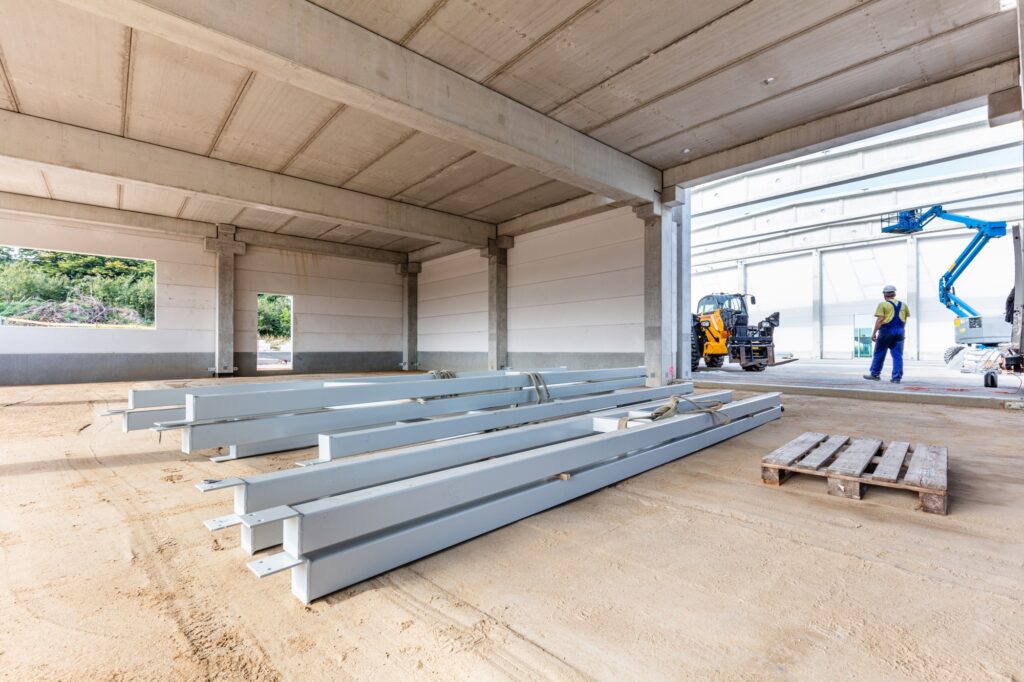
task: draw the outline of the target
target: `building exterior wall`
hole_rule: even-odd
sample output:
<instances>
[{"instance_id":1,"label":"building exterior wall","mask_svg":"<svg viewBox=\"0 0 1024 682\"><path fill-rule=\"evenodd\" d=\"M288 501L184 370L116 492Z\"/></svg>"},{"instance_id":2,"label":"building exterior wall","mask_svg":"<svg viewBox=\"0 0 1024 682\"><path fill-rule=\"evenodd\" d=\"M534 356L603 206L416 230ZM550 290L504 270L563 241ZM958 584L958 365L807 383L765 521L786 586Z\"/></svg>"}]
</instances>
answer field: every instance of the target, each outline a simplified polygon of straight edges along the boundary
<instances>
[{"instance_id":1,"label":"building exterior wall","mask_svg":"<svg viewBox=\"0 0 1024 682\"><path fill-rule=\"evenodd\" d=\"M0 245L156 260L156 325L150 329L53 328L0 326L0 385L207 377L214 362L215 326L215 260L199 239L62 223L58 221L0 217ZM236 363L242 375L255 375L257 292L291 294L294 298L294 372L381 370L397 369L401 359L401 280L392 266L311 254L301 254L252 247L236 260Z\"/></svg>"}]
</instances>

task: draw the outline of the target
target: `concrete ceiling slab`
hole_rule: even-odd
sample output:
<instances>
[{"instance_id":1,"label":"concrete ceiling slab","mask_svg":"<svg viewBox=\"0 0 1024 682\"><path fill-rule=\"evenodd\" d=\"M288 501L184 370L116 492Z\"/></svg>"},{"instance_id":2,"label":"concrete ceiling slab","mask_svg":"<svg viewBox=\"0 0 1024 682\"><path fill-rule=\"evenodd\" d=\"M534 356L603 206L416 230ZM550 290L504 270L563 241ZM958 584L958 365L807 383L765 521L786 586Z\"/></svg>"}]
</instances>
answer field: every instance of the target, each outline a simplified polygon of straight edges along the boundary
<instances>
[{"instance_id":1,"label":"concrete ceiling slab","mask_svg":"<svg viewBox=\"0 0 1024 682\"><path fill-rule=\"evenodd\" d=\"M484 3L455 0L444 3L406 44L411 49L451 69L476 81L485 81L492 75L500 72L552 32L562 28L580 12L600 3L596 0L562 0L556 3L545 0L520 0L516 2L498 2Z\"/></svg>"},{"instance_id":2,"label":"concrete ceiling slab","mask_svg":"<svg viewBox=\"0 0 1024 682\"><path fill-rule=\"evenodd\" d=\"M431 208L461 215L466 215L505 198L547 183L549 179L542 175L521 167L509 167L499 172L430 204Z\"/></svg>"},{"instance_id":3,"label":"concrete ceiling slab","mask_svg":"<svg viewBox=\"0 0 1024 682\"><path fill-rule=\"evenodd\" d=\"M398 200L422 206L428 205L510 168L509 164L480 153L475 153L454 163L408 188L395 197Z\"/></svg>"},{"instance_id":4,"label":"concrete ceiling slab","mask_svg":"<svg viewBox=\"0 0 1024 682\"><path fill-rule=\"evenodd\" d=\"M180 212L180 217L192 220L211 223L231 223L241 210L234 205L205 198L195 197L189 197Z\"/></svg>"},{"instance_id":5,"label":"concrete ceiling slab","mask_svg":"<svg viewBox=\"0 0 1024 682\"><path fill-rule=\"evenodd\" d=\"M118 208L119 192L119 185L112 180L83 174L68 170L52 168L42 172L52 198L64 201L114 208Z\"/></svg>"},{"instance_id":6,"label":"concrete ceiling slab","mask_svg":"<svg viewBox=\"0 0 1024 682\"><path fill-rule=\"evenodd\" d=\"M490 86L539 111L549 111L672 43L710 23L751 0L647 0L641 5L633 0L611 0L593 4L568 26L489 82ZM736 38L728 37L730 43Z\"/></svg>"},{"instance_id":7,"label":"concrete ceiling slab","mask_svg":"<svg viewBox=\"0 0 1024 682\"><path fill-rule=\"evenodd\" d=\"M387 245L388 250L397 251L403 253L408 253L430 245L437 242L433 242L411 238L401 238Z\"/></svg>"},{"instance_id":8,"label":"concrete ceiling slab","mask_svg":"<svg viewBox=\"0 0 1024 682\"><path fill-rule=\"evenodd\" d=\"M336 186L341 186L413 133L412 129L391 122L367 112L351 108L345 108L337 114L289 164L284 170L285 174Z\"/></svg>"},{"instance_id":9,"label":"concrete ceiling slab","mask_svg":"<svg viewBox=\"0 0 1024 682\"><path fill-rule=\"evenodd\" d=\"M299 217L294 218L278 230L279 234L284 234L309 238L318 238L324 234L332 230L336 225L328 222Z\"/></svg>"},{"instance_id":10,"label":"concrete ceiling slab","mask_svg":"<svg viewBox=\"0 0 1024 682\"><path fill-rule=\"evenodd\" d=\"M368 230L347 240L345 243L360 246L372 248L388 248L390 251L390 244L394 243L403 238L395 235Z\"/></svg>"},{"instance_id":11,"label":"concrete ceiling slab","mask_svg":"<svg viewBox=\"0 0 1024 682\"><path fill-rule=\"evenodd\" d=\"M645 107L592 130L590 134L621 150L637 152L691 127L818 80L839 76L846 70L940 34L991 15L987 3L956 0L933 0L928 22L918 20L919 6L904 0L876 0L806 32L780 43L748 60L744 60ZM684 155L682 145L672 163L680 162Z\"/></svg>"},{"instance_id":12,"label":"concrete ceiling slab","mask_svg":"<svg viewBox=\"0 0 1024 682\"><path fill-rule=\"evenodd\" d=\"M256 74L245 89L214 147L210 156L267 170L279 171L314 133L332 117L339 104L261 74Z\"/></svg>"},{"instance_id":13,"label":"concrete ceiling slab","mask_svg":"<svg viewBox=\"0 0 1024 682\"><path fill-rule=\"evenodd\" d=\"M394 42L400 42L420 25L440 5L444 5L447 0L310 0L310 2L347 19Z\"/></svg>"},{"instance_id":14,"label":"concrete ceiling slab","mask_svg":"<svg viewBox=\"0 0 1024 682\"><path fill-rule=\"evenodd\" d=\"M49 198L49 191L44 181L42 173L38 169L14 164L0 164L0 191Z\"/></svg>"},{"instance_id":15,"label":"concrete ceiling slab","mask_svg":"<svg viewBox=\"0 0 1024 682\"><path fill-rule=\"evenodd\" d=\"M466 148L423 133L416 133L402 142L397 146L354 176L344 186L345 188L390 198L406 190L472 153Z\"/></svg>"},{"instance_id":16,"label":"concrete ceiling slab","mask_svg":"<svg viewBox=\"0 0 1024 682\"><path fill-rule=\"evenodd\" d=\"M680 146L691 147L697 157L732 147L811 120L879 100L941 80L1013 58L1018 48L1013 31L999 30L1000 25L1012 27L1014 18L1006 13L977 22L939 38L919 44L848 70L833 78L823 79L720 117L644 149L637 156L665 168L685 157L679 153Z\"/></svg>"},{"instance_id":17,"label":"concrete ceiling slab","mask_svg":"<svg viewBox=\"0 0 1024 682\"><path fill-rule=\"evenodd\" d=\"M471 215L480 219L495 222L507 221L520 215L586 195L587 193L574 186L556 181L550 181L542 185L508 197L475 211Z\"/></svg>"},{"instance_id":18,"label":"concrete ceiling slab","mask_svg":"<svg viewBox=\"0 0 1024 682\"><path fill-rule=\"evenodd\" d=\"M251 73L246 69L150 35L133 31L126 137L204 155L209 153Z\"/></svg>"},{"instance_id":19,"label":"concrete ceiling slab","mask_svg":"<svg viewBox=\"0 0 1024 682\"><path fill-rule=\"evenodd\" d=\"M799 35L815 26L859 7L863 0L818 0L812 3L798 3L791 0L757 0L746 4L699 30L686 35L646 58L608 77L604 81L562 104L550 112L551 116L579 130L588 131L709 77L730 66L752 58L773 45ZM742 36L742 40L731 40L730 49L721 49L727 36Z\"/></svg>"},{"instance_id":20,"label":"concrete ceiling slab","mask_svg":"<svg viewBox=\"0 0 1024 682\"><path fill-rule=\"evenodd\" d=\"M124 26L52 0L4 0L0 9L0 58L14 97L7 91L4 108L120 135L122 130L123 88L129 30Z\"/></svg>"},{"instance_id":21,"label":"concrete ceiling slab","mask_svg":"<svg viewBox=\"0 0 1024 682\"><path fill-rule=\"evenodd\" d=\"M185 194L172 190L156 187L130 184L122 185L120 208L125 210L173 217L177 217L186 198Z\"/></svg>"},{"instance_id":22,"label":"concrete ceiling slab","mask_svg":"<svg viewBox=\"0 0 1024 682\"><path fill-rule=\"evenodd\" d=\"M326 233L321 235L318 239L341 243L345 243L354 237L367 232L367 230L356 227L344 225L339 225Z\"/></svg>"},{"instance_id":23,"label":"concrete ceiling slab","mask_svg":"<svg viewBox=\"0 0 1024 682\"><path fill-rule=\"evenodd\" d=\"M245 208L235 216L231 222L237 226L266 231L275 232L289 222L292 216L284 214L250 208Z\"/></svg>"}]
</instances>

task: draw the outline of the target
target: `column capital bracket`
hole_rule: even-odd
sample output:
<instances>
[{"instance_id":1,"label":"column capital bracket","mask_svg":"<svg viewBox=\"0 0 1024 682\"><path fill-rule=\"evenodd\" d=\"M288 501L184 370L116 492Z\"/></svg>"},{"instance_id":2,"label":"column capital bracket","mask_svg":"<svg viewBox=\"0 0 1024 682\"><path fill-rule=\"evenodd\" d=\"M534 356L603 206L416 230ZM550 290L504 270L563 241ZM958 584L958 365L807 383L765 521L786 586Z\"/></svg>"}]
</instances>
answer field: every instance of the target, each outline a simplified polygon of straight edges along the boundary
<instances>
[{"instance_id":1,"label":"column capital bracket","mask_svg":"<svg viewBox=\"0 0 1024 682\"><path fill-rule=\"evenodd\" d=\"M422 263L416 262L411 262L405 263L396 264L396 274L403 276L414 275L419 275L422 271Z\"/></svg>"}]
</instances>

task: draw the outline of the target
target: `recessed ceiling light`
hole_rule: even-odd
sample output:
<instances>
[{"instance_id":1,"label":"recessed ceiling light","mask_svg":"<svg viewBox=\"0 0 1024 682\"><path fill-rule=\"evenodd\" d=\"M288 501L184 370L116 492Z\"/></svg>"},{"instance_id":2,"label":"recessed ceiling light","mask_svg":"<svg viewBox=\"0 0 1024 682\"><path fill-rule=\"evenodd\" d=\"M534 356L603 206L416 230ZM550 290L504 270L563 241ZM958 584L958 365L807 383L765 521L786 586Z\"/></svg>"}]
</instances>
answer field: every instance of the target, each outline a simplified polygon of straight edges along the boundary
<instances>
[{"instance_id":1,"label":"recessed ceiling light","mask_svg":"<svg viewBox=\"0 0 1024 682\"><path fill-rule=\"evenodd\" d=\"M769 85L775 82L775 77L771 76L769 76L762 81L764 85Z\"/></svg>"},{"instance_id":2,"label":"recessed ceiling light","mask_svg":"<svg viewBox=\"0 0 1024 682\"><path fill-rule=\"evenodd\" d=\"M1007 11L1012 10L1016 8L1019 0L999 0L999 7L1000 11Z\"/></svg>"},{"instance_id":3,"label":"recessed ceiling light","mask_svg":"<svg viewBox=\"0 0 1024 682\"><path fill-rule=\"evenodd\" d=\"M691 149L689 148L684 148L682 151L683 154L689 154L691 151Z\"/></svg>"}]
</instances>

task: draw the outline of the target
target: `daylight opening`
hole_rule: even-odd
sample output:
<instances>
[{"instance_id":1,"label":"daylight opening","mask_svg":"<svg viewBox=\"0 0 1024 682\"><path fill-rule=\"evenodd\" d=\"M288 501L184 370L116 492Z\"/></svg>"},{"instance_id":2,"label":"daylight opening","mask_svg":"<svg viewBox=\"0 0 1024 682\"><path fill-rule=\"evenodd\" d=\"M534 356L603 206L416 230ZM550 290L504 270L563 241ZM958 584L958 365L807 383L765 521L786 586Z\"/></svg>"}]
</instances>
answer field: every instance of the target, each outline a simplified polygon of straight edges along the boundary
<instances>
[{"instance_id":1,"label":"daylight opening","mask_svg":"<svg viewBox=\"0 0 1024 682\"><path fill-rule=\"evenodd\" d=\"M293 326L293 301L291 296L286 295L259 293L257 301L257 320L258 340L257 369L263 371L291 370L293 366L292 350L293 346L292 330Z\"/></svg>"},{"instance_id":2,"label":"daylight opening","mask_svg":"<svg viewBox=\"0 0 1024 682\"><path fill-rule=\"evenodd\" d=\"M155 328L155 261L13 247L0 247L0 325L10 326L61 327L110 327Z\"/></svg>"}]
</instances>

